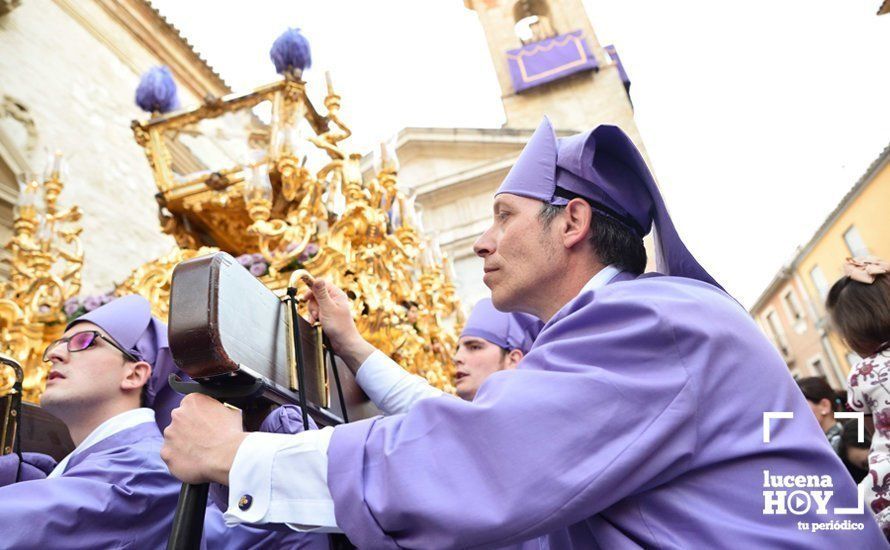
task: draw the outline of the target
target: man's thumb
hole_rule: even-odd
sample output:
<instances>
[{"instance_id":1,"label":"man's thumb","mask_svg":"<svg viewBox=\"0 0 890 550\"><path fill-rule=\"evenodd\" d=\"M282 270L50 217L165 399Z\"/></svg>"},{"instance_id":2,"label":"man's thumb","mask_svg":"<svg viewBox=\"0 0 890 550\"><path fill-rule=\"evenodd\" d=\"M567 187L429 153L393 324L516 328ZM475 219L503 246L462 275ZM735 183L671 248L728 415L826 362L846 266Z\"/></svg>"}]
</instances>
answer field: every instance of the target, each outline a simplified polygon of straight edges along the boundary
<instances>
[{"instance_id":1,"label":"man's thumb","mask_svg":"<svg viewBox=\"0 0 890 550\"><path fill-rule=\"evenodd\" d=\"M325 280L321 279L318 279L313 282L312 291L319 303L326 303L330 298Z\"/></svg>"}]
</instances>

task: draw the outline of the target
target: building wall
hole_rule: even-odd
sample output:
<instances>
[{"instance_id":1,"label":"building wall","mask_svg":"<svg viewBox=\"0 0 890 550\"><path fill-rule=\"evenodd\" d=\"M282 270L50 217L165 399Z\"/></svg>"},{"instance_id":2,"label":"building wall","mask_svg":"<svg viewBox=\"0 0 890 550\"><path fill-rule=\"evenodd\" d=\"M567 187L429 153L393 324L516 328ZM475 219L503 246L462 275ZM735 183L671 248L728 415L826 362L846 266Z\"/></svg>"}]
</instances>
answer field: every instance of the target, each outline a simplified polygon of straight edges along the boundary
<instances>
[{"instance_id":1,"label":"building wall","mask_svg":"<svg viewBox=\"0 0 890 550\"><path fill-rule=\"evenodd\" d=\"M783 355L793 374L800 376L825 375L830 383L838 389L844 388L850 369L859 359L842 341L832 327L825 308L825 302L829 289L843 274L843 265L846 258L864 253L890 259L890 217L886 213L890 200L890 147L887 148L829 217L807 246L802 249L787 267L783 268L752 309L751 314L781 352L783 342L787 350ZM796 294L807 314L806 323L798 322L795 330L788 307L782 297L790 288ZM843 236L851 227L855 228L867 250L851 250ZM777 337L774 330L767 321L767 315L772 311L776 312L784 338ZM811 365L812 360L818 357L822 360L823 372L817 372Z\"/></svg>"},{"instance_id":2,"label":"building wall","mask_svg":"<svg viewBox=\"0 0 890 550\"><path fill-rule=\"evenodd\" d=\"M48 151L62 150L68 162L70 177L60 198L61 207L77 203L83 211L84 292L108 291L142 263L168 252L175 242L161 233L157 218L156 188L142 149L135 142L129 125L132 119L145 117L133 101L141 72L164 61L108 12L110 8L129 15L154 13L147 3L128 0L29 0L0 18L0 98L8 96L28 109L37 132L37 147L25 153L29 171L42 174ZM186 104L197 101L199 96L180 86L181 101ZM166 32L160 21L151 31L160 37ZM194 55L193 64L201 64Z\"/></svg>"},{"instance_id":3,"label":"building wall","mask_svg":"<svg viewBox=\"0 0 890 550\"><path fill-rule=\"evenodd\" d=\"M843 275L842 267L845 259L853 255L844 239L844 232L855 226L870 254L883 258L890 258L890 215L886 212L890 202L890 162L885 159L872 178L850 202L847 206L829 226L825 228L822 234L809 250L798 260L796 270L810 298L814 303L824 325L828 323L824 305L826 297L817 289L810 272L817 266L822 270L828 282L829 287ZM846 347L835 332L829 332L829 339L832 349L839 359L846 376L851 366L847 358L851 351Z\"/></svg>"},{"instance_id":4,"label":"building wall","mask_svg":"<svg viewBox=\"0 0 890 550\"><path fill-rule=\"evenodd\" d=\"M766 299L761 301L752 313L760 327L768 336L785 360L791 373L796 377L825 376L834 387L843 387L844 372L839 371L837 363L823 344L822 337L824 332L819 325L819 318L800 281L791 273L786 272L778 280L773 291Z\"/></svg>"}]
</instances>

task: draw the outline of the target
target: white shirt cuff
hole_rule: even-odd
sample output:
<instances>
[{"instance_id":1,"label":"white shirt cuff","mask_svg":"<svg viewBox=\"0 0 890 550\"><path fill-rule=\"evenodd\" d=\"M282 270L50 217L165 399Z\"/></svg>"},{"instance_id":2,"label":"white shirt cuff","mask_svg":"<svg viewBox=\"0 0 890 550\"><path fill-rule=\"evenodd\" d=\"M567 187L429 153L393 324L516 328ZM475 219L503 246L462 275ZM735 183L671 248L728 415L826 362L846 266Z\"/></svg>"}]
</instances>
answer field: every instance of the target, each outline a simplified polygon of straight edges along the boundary
<instances>
[{"instance_id":1,"label":"white shirt cuff","mask_svg":"<svg viewBox=\"0 0 890 550\"><path fill-rule=\"evenodd\" d=\"M362 364L356 373L356 381L374 403L384 414L389 415L407 412L415 403L423 399L445 395L445 393L429 384L426 379L408 372L379 350L375 350Z\"/></svg>"},{"instance_id":2,"label":"white shirt cuff","mask_svg":"<svg viewBox=\"0 0 890 550\"><path fill-rule=\"evenodd\" d=\"M297 530L313 530L321 528L325 531L335 530L334 502L327 485L327 451L334 428L327 427L321 430L311 430L295 434L250 433L239 446L229 476L229 503L223 518L228 526L241 524L285 523Z\"/></svg>"}]
</instances>

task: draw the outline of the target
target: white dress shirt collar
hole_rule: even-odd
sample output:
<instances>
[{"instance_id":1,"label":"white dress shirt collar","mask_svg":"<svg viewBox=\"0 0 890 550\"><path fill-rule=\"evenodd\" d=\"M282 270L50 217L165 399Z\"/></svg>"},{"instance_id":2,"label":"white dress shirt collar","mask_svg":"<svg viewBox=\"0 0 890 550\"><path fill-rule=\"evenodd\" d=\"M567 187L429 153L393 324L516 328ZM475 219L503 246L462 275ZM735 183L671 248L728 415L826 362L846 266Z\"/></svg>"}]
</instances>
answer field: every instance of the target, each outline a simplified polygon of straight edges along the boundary
<instances>
[{"instance_id":1,"label":"white dress shirt collar","mask_svg":"<svg viewBox=\"0 0 890 550\"><path fill-rule=\"evenodd\" d=\"M621 273L621 270L613 265L609 265L604 268L594 275L582 288L580 294L586 291L594 291L606 285L616 276Z\"/></svg>"},{"instance_id":2,"label":"white dress shirt collar","mask_svg":"<svg viewBox=\"0 0 890 550\"><path fill-rule=\"evenodd\" d=\"M151 422L155 422L155 413L153 409L145 407L126 411L108 419L97 427L68 455L60 461L47 478L54 478L63 474L71 458L92 446L120 432L140 424Z\"/></svg>"}]
</instances>

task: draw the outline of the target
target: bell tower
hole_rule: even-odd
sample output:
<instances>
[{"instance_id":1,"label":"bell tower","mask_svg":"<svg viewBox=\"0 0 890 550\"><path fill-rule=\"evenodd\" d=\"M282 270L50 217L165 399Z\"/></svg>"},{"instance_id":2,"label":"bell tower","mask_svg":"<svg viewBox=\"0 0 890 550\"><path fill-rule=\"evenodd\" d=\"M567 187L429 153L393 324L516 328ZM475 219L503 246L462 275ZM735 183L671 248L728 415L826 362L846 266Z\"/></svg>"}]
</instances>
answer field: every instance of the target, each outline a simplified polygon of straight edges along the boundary
<instances>
[{"instance_id":1,"label":"bell tower","mask_svg":"<svg viewBox=\"0 0 890 550\"><path fill-rule=\"evenodd\" d=\"M582 131L603 123L613 124L622 128L646 156L634 119L629 93L629 82L613 48L601 47L581 0L464 0L465 7L476 12L483 28L502 92L502 99L507 119L505 127L515 129L533 129L539 124L543 115L547 115L556 129Z\"/></svg>"}]
</instances>

